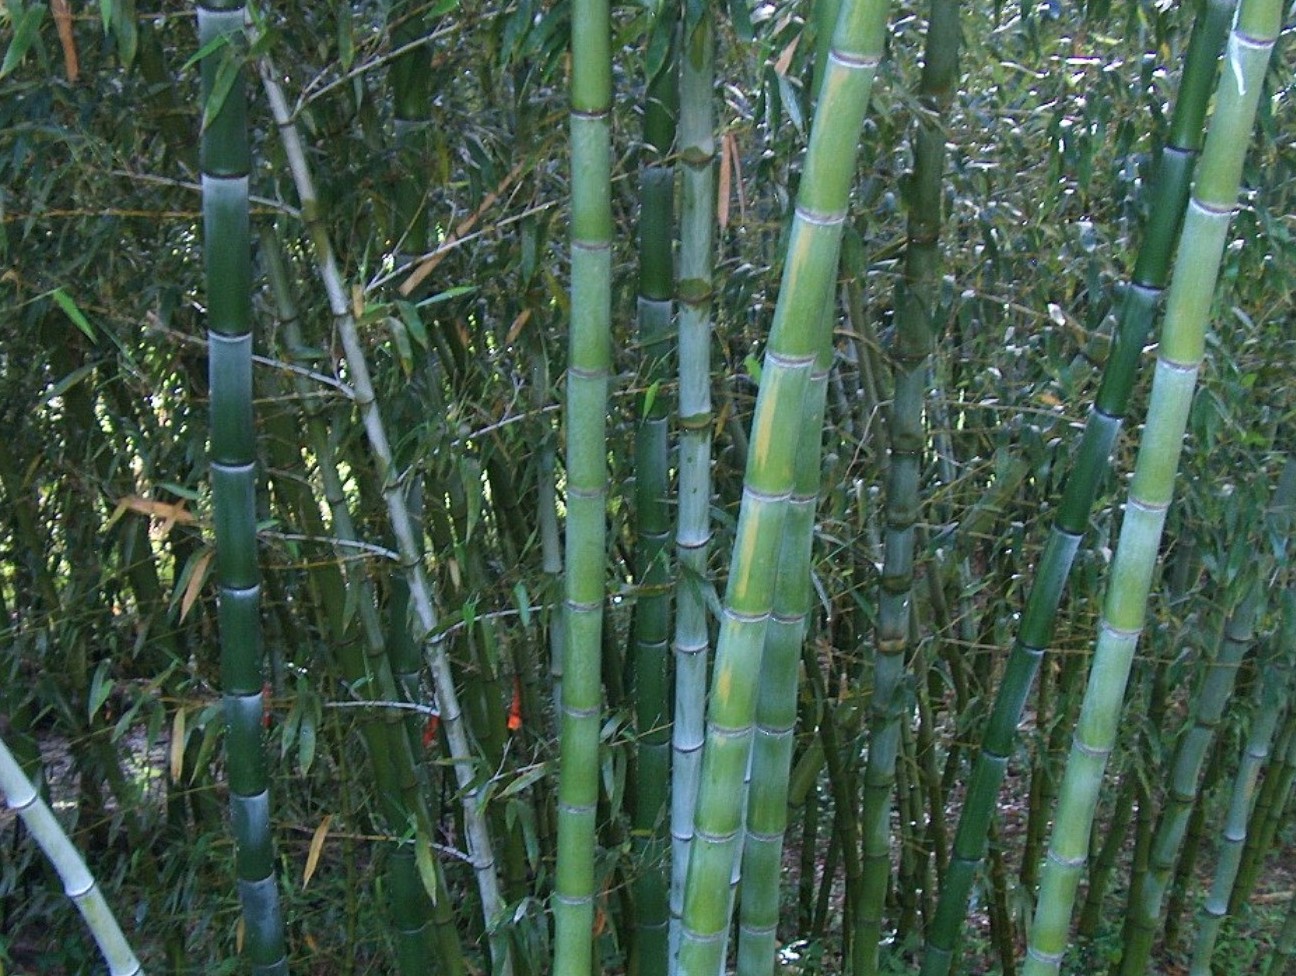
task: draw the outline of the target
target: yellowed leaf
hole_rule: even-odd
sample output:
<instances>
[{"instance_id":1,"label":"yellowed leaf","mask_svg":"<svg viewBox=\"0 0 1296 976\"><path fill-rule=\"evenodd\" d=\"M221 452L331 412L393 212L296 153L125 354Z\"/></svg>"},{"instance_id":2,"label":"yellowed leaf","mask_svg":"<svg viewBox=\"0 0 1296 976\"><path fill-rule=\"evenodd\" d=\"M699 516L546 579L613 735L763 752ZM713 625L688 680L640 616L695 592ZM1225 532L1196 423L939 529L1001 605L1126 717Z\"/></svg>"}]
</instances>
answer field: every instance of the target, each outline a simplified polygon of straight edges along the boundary
<instances>
[{"instance_id":1,"label":"yellowed leaf","mask_svg":"<svg viewBox=\"0 0 1296 976\"><path fill-rule=\"evenodd\" d=\"M723 138L719 169L717 203L717 214L718 224L721 230L727 228L729 217L729 211L732 177L730 156L728 150L730 134L726 133Z\"/></svg>"},{"instance_id":2,"label":"yellowed leaf","mask_svg":"<svg viewBox=\"0 0 1296 976\"><path fill-rule=\"evenodd\" d=\"M305 889L316 870L331 823L334 814L326 814L315 830L308 849L308 854L303 874L302 888Z\"/></svg>"},{"instance_id":3,"label":"yellowed leaf","mask_svg":"<svg viewBox=\"0 0 1296 976\"><path fill-rule=\"evenodd\" d=\"M241 955L244 946L245 934L245 919L240 915L236 927L236 946L235 944L236 954Z\"/></svg>"},{"instance_id":4,"label":"yellowed leaf","mask_svg":"<svg viewBox=\"0 0 1296 976\"><path fill-rule=\"evenodd\" d=\"M779 75L786 76L793 56L800 40L800 35L797 35L785 48L776 61L774 67L775 72Z\"/></svg>"},{"instance_id":5,"label":"yellowed leaf","mask_svg":"<svg viewBox=\"0 0 1296 976\"><path fill-rule=\"evenodd\" d=\"M181 602L180 620L183 621L200 595L214 553L213 549L202 554L194 565Z\"/></svg>"},{"instance_id":6,"label":"yellowed leaf","mask_svg":"<svg viewBox=\"0 0 1296 976\"><path fill-rule=\"evenodd\" d=\"M517 315L512 323L506 336L505 344L510 345L516 340L522 329L530 319L532 312L530 308L525 308Z\"/></svg>"},{"instance_id":7,"label":"yellowed leaf","mask_svg":"<svg viewBox=\"0 0 1296 976\"><path fill-rule=\"evenodd\" d=\"M186 725L186 712L184 707L179 707L175 714L171 733L170 752L170 775L173 783L177 783L181 780L185 747Z\"/></svg>"}]
</instances>

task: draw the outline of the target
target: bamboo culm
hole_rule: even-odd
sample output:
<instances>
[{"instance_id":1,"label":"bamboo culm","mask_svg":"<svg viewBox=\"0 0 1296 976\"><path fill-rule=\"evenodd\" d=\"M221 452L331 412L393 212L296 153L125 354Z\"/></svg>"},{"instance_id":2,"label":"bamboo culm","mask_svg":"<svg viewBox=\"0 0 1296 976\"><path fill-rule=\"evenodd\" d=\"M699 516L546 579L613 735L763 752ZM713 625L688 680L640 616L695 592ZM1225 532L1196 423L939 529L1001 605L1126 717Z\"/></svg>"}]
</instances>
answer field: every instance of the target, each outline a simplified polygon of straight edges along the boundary
<instances>
[{"instance_id":1,"label":"bamboo culm","mask_svg":"<svg viewBox=\"0 0 1296 976\"><path fill-rule=\"evenodd\" d=\"M1076 888L1088 856L1090 832L1107 759L1115 740L1126 683L1144 618L1166 512L1170 503L1198 371L1204 352L1205 334L1229 224L1236 207L1241 174L1268 61L1282 18L1278 0L1242 0L1228 44L1212 117L1185 220L1168 297L1146 423L1113 562L1084 700L1059 796L1051 842L1029 938L1024 976L1055 976L1066 946Z\"/></svg>"}]
</instances>

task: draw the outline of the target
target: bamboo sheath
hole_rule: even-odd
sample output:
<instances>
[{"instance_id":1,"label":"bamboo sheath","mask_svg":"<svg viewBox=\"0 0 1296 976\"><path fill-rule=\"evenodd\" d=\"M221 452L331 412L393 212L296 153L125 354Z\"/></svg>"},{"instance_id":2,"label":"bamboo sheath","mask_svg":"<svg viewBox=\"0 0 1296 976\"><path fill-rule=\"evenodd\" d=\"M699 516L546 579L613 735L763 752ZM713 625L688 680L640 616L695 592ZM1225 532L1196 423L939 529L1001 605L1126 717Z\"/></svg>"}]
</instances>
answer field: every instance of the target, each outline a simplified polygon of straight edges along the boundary
<instances>
[{"instance_id":1,"label":"bamboo sheath","mask_svg":"<svg viewBox=\"0 0 1296 976\"><path fill-rule=\"evenodd\" d=\"M1200 161L1169 290L1148 415L1111 570L1087 687L1061 789L1023 972L1024 976L1057 974L1066 945L1075 892L1088 855L1090 831L1107 759L1114 744L1126 682L1143 622L1165 516L1171 498L1226 235L1237 200L1241 173L1269 58L1281 21L1281 5L1275 0L1242 0L1227 47L1213 116Z\"/></svg>"},{"instance_id":2,"label":"bamboo sheath","mask_svg":"<svg viewBox=\"0 0 1296 976\"><path fill-rule=\"evenodd\" d=\"M987 833L1026 700L1053 632L1060 601L1122 422L1146 337L1163 291L1202 138L1203 121L1232 9L1231 0L1208 2L1195 21L1174 111L1169 144L1162 151L1152 210L1131 283L1122 304L1113 345L1058 507L1058 514L1036 568L1019 627L986 728L955 833L951 857L925 947L921 976L948 976L954 945L963 924L973 883L985 855Z\"/></svg>"},{"instance_id":3,"label":"bamboo sheath","mask_svg":"<svg viewBox=\"0 0 1296 976\"><path fill-rule=\"evenodd\" d=\"M318 213L319 206L301 140L273 66L267 57L258 61L263 85L282 141L315 252L315 258L351 376L354 396L377 468L403 568L407 575L414 612L432 681L441 724L450 747L456 779L460 788L469 861L472 865L490 940L493 971L497 976L507 976L513 971L505 935L493 928L502 906L491 839L486 821L482 791L444 640L432 637L438 625L429 583L422 564L417 528L409 512L399 472L394 469L392 453L345 288L328 236Z\"/></svg>"},{"instance_id":4,"label":"bamboo sheath","mask_svg":"<svg viewBox=\"0 0 1296 976\"><path fill-rule=\"evenodd\" d=\"M572 11L571 138L571 308L566 409L567 520L566 525L565 610L559 777L557 864L552 908L555 924L553 970L566 976L584 976L592 971L595 884L596 812L598 799L602 621L605 601L605 516L607 493L606 416L611 353L611 154L609 117L611 105L610 15L607 0L575 0Z\"/></svg>"},{"instance_id":5,"label":"bamboo sheath","mask_svg":"<svg viewBox=\"0 0 1296 976\"><path fill-rule=\"evenodd\" d=\"M251 164L243 70L238 67L232 84L222 95L216 92L217 76L234 51L219 48L203 59L204 126L201 139L204 256L207 296L211 426L210 457L216 548L223 703L226 725L231 815L235 840L235 868L246 933L246 951L257 976L288 972L272 838L269 786L263 743L262 655L255 499L256 455L252 382L252 279L248 183ZM199 45L205 47L223 39L231 46L242 40L245 9L241 3L198 5Z\"/></svg>"},{"instance_id":6,"label":"bamboo sheath","mask_svg":"<svg viewBox=\"0 0 1296 976\"><path fill-rule=\"evenodd\" d=\"M747 770L753 732L761 655L774 600L775 567L782 540L785 511L793 493L796 450L811 375L827 323L822 313L832 289L858 140L885 33L886 4L873 0L843 4L812 129L780 290L753 419L744 488L716 655L683 908L678 972L692 976L713 976L720 969L731 907L728 889L734 871L742 805L737 802Z\"/></svg>"}]
</instances>

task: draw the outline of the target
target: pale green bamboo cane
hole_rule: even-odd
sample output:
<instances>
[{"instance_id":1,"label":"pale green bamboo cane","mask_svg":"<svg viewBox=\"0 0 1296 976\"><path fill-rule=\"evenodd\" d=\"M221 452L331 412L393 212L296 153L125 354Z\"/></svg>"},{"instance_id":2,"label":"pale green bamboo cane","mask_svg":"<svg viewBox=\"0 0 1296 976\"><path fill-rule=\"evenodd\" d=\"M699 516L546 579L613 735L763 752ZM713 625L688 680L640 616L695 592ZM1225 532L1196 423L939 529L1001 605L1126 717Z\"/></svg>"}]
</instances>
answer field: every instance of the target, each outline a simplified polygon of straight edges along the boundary
<instances>
[{"instance_id":1,"label":"pale green bamboo cane","mask_svg":"<svg viewBox=\"0 0 1296 976\"><path fill-rule=\"evenodd\" d=\"M124 935L96 880L45 802L17 762L4 741L0 738L0 791L4 794L7 806L21 817L28 830L51 862L63 883L65 892L82 915L106 962L111 976L138 976L143 970Z\"/></svg>"},{"instance_id":2,"label":"pale green bamboo cane","mask_svg":"<svg viewBox=\"0 0 1296 976\"><path fill-rule=\"evenodd\" d=\"M1110 575L1088 685L1059 796L1053 833L1029 940L1024 976L1056 975L1067 943L1076 888L1087 859L1093 817L1107 759L1115 740L1126 682L1144 617L1165 516L1171 498L1228 226L1237 203L1241 173L1269 58L1282 19L1279 0L1243 0L1226 51L1216 103L1185 222L1168 299L1146 424Z\"/></svg>"},{"instance_id":3,"label":"pale green bamboo cane","mask_svg":"<svg viewBox=\"0 0 1296 976\"><path fill-rule=\"evenodd\" d=\"M679 970L689 976L713 976L721 967L731 908L728 888L732 877L741 822L741 793L752 741L761 655L774 600L775 566L782 539L785 512L793 491L796 450L810 377L829 322L823 314L835 280L841 236L861 128L884 39L887 5L877 0L853 0L842 6L813 124L752 426L746 475L708 709L707 731L684 898Z\"/></svg>"},{"instance_id":4,"label":"pale green bamboo cane","mask_svg":"<svg viewBox=\"0 0 1296 976\"><path fill-rule=\"evenodd\" d=\"M412 601L440 715L460 790L469 860L473 868L490 942L493 971L497 976L509 976L512 968L506 933L497 924L502 906L494 854L485 814L485 800L444 640L432 636L438 630L438 620L418 541L419 530L409 512L399 472L394 470L392 453L343 279L319 211L319 205L301 139L271 60L263 57L258 63L264 90L277 126L314 248L317 265L351 376L351 384L378 473L401 560L409 581Z\"/></svg>"},{"instance_id":5,"label":"pale green bamboo cane","mask_svg":"<svg viewBox=\"0 0 1296 976\"><path fill-rule=\"evenodd\" d=\"M833 348L827 331L811 378L797 451L794 490L788 505L778 563L775 598L762 656L742 864L741 909L737 962L737 976L768 976L775 967L783 846L788 814L788 791L797 709L798 670L812 603L811 561L819 487L825 403ZM830 300L824 315L830 319L834 301Z\"/></svg>"},{"instance_id":6,"label":"pale green bamboo cane","mask_svg":"<svg viewBox=\"0 0 1296 976\"><path fill-rule=\"evenodd\" d=\"M695 23L685 25L680 71L679 142L681 179L680 237L677 294L679 301L678 375L679 457L676 541L677 574L674 642L675 684L672 735L671 804L670 970L676 971L684 890L703 746L709 635L704 593L710 539L712 403L710 381L711 310L715 207L714 64L714 16L709 3L704 3Z\"/></svg>"},{"instance_id":7,"label":"pale green bamboo cane","mask_svg":"<svg viewBox=\"0 0 1296 976\"><path fill-rule=\"evenodd\" d=\"M566 613L561 714L557 866L552 907L555 924L553 970L566 976L585 976L592 971L597 810L601 713L601 640L605 596L607 467L606 416L611 354L611 150L610 113L612 98L609 3L605 0L575 0L572 7L571 46L571 312L565 421L567 488L565 600Z\"/></svg>"}]
</instances>

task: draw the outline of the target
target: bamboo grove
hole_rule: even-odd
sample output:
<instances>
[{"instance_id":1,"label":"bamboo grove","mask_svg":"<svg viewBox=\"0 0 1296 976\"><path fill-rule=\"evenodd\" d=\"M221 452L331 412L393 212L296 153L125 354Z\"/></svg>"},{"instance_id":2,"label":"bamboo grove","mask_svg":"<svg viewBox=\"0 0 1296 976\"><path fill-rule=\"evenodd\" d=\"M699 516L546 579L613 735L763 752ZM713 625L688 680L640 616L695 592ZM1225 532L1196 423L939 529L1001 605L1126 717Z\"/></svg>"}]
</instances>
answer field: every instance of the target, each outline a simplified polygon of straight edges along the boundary
<instances>
[{"instance_id":1,"label":"bamboo grove","mask_svg":"<svg viewBox=\"0 0 1296 976\"><path fill-rule=\"evenodd\" d=\"M0 973L21 972L742 976L1296 972L1296 777L1295 400L1296 142L1289 15L1276 0L966 3L950 0L425 3L258 5L14 0L0 11L0 418Z\"/></svg>"}]
</instances>

